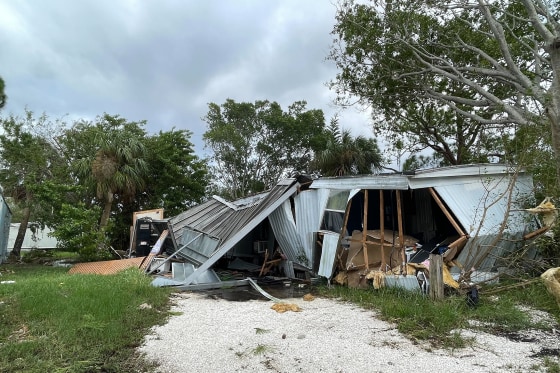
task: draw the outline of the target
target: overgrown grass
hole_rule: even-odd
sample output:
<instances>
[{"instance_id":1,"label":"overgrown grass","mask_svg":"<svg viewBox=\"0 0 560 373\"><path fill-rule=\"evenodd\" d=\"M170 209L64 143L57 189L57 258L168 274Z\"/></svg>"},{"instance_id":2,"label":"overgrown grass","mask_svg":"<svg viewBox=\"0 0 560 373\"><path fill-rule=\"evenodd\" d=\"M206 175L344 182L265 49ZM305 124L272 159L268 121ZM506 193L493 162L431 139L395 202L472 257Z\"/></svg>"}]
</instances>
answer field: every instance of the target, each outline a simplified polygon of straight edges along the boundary
<instances>
[{"instance_id":1,"label":"overgrown grass","mask_svg":"<svg viewBox=\"0 0 560 373\"><path fill-rule=\"evenodd\" d=\"M112 276L86 275L67 275L67 268L56 268L40 265L5 265L0 265L1 280L16 282L0 284L0 372L117 372L148 371L152 368L136 354L134 348L139 345L151 326L165 322L168 316L169 290L150 286L151 279L134 268Z\"/></svg>"},{"instance_id":2,"label":"overgrown grass","mask_svg":"<svg viewBox=\"0 0 560 373\"><path fill-rule=\"evenodd\" d=\"M548 294L542 282L534 282L521 289L513 289L486 296L481 292L478 306L474 308L467 305L465 296L457 295L451 295L440 301L433 301L419 292L412 292L399 288L384 288L379 290L367 289L353 289L341 286L337 286L330 288L323 287L319 288L320 295L337 298L357 304L367 309L377 310L382 318L395 323L399 331L420 343L451 348L459 348L467 346L471 341L461 336L456 330L469 326L469 320L477 320L485 331L492 330L496 332L511 332L532 328L543 329L548 327L538 320L532 320L525 311L521 310L518 306L523 305L548 312L560 323L560 312L552 296Z\"/></svg>"}]
</instances>

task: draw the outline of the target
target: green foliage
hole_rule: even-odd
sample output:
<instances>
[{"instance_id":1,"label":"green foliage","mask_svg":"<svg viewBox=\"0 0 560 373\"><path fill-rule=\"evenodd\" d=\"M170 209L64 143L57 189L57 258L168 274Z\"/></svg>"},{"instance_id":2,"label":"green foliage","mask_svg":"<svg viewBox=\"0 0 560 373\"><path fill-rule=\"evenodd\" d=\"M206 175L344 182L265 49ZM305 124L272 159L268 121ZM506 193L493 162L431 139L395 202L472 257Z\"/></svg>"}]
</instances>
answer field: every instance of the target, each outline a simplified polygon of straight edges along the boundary
<instances>
[{"instance_id":1,"label":"green foliage","mask_svg":"<svg viewBox=\"0 0 560 373\"><path fill-rule=\"evenodd\" d=\"M548 235L541 235L536 238L532 244L536 247L539 253L543 260L541 260L543 269L558 267L560 266L560 225L557 221L556 225L551 228L552 232L552 236Z\"/></svg>"},{"instance_id":2,"label":"green foliage","mask_svg":"<svg viewBox=\"0 0 560 373\"><path fill-rule=\"evenodd\" d=\"M0 298L3 302L0 323L0 338L3 342L0 346L0 372L91 372L95 371L116 372L149 371L150 365L135 352L134 348L139 345L151 326L166 321L165 311L169 308L168 290L151 286L151 279L137 270L133 269L109 276L85 275L67 275L67 269L32 265L3 267L3 279L16 281L13 285L0 287ZM149 307L138 307L146 303Z\"/></svg>"},{"instance_id":3,"label":"green foliage","mask_svg":"<svg viewBox=\"0 0 560 373\"><path fill-rule=\"evenodd\" d=\"M75 152L73 163L76 173L82 182L95 188L96 196L102 205L103 209L99 225L102 229L107 226L111 213L115 196L117 193L124 203L132 201L137 193L144 190L146 183L145 178L148 174L148 165L146 159L146 150L143 140L146 134L143 128L144 122L129 122L117 115L113 116L105 114L96 119L96 123L80 122L67 132L67 136L71 135L83 139L80 143L73 142L83 147L79 148L67 148L67 150Z\"/></svg>"},{"instance_id":4,"label":"green foliage","mask_svg":"<svg viewBox=\"0 0 560 373\"><path fill-rule=\"evenodd\" d=\"M2 132L0 136L0 182L6 195L12 198L9 201L15 204L21 213L21 233L15 240L13 254L18 257L23 241L25 229L30 219L36 219L42 222L49 219L53 214L53 210L45 196L45 189L52 181L65 177L64 160L55 145L54 139L60 126L59 122L52 123L45 115L36 118L31 111L26 111L24 118L12 115L0 119L0 125Z\"/></svg>"},{"instance_id":5,"label":"green foliage","mask_svg":"<svg viewBox=\"0 0 560 373\"><path fill-rule=\"evenodd\" d=\"M201 202L205 194L208 181L208 172L206 162L195 155L194 147L190 140L192 132L185 130L173 130L164 132L145 138L147 153L146 159L149 169L148 183L145 193L138 195L139 208L164 208L166 216L174 216Z\"/></svg>"},{"instance_id":6,"label":"green foliage","mask_svg":"<svg viewBox=\"0 0 560 373\"><path fill-rule=\"evenodd\" d=\"M335 120L328 128L328 138L324 149L317 152L313 164L317 171L324 176L336 176L366 174L371 174L382 166L382 158L376 140L372 138L366 138L362 136L353 137L348 129L340 131Z\"/></svg>"},{"instance_id":7,"label":"green foliage","mask_svg":"<svg viewBox=\"0 0 560 373\"><path fill-rule=\"evenodd\" d=\"M81 261L91 261L107 259L112 257L107 249L109 244L108 239L102 230L98 229L98 221L101 210L99 207L94 205L88 208L82 202L76 205L62 204L59 219L53 226L54 231L50 234L57 239L57 249L66 251L79 253Z\"/></svg>"},{"instance_id":8,"label":"green foliage","mask_svg":"<svg viewBox=\"0 0 560 373\"><path fill-rule=\"evenodd\" d=\"M294 102L285 113L277 102L262 101L238 103L228 98L221 106L210 102L208 114L203 118L209 126L203 137L207 147L212 150L213 179L220 181L215 187L226 197L238 198L265 190L273 186L278 180L298 171L308 171L314 151L322 148L325 139L324 116L322 110L306 110L306 101Z\"/></svg>"},{"instance_id":9,"label":"green foliage","mask_svg":"<svg viewBox=\"0 0 560 373\"><path fill-rule=\"evenodd\" d=\"M435 164L443 165L512 160L511 149L506 145L518 129L512 125L538 125L542 120L543 108L551 104L550 95L541 87L549 87L555 72L551 68L545 47L535 51L534 45L541 45L545 42L528 15L529 5L514 1L502 1L473 7L466 1L438 1L422 2L412 1L362 2L349 0L340 2L333 31L334 39L329 58L335 62L339 70L336 79L330 84L343 104L356 97L359 102L372 108L375 134L386 137L395 152L417 152L430 148L435 154ZM538 149L539 141L534 141L526 146ZM536 11L540 14L556 11L552 8ZM553 25L545 25L543 29L551 29ZM532 164L539 164L537 158ZM551 20L555 17L543 17Z\"/></svg>"}]
</instances>

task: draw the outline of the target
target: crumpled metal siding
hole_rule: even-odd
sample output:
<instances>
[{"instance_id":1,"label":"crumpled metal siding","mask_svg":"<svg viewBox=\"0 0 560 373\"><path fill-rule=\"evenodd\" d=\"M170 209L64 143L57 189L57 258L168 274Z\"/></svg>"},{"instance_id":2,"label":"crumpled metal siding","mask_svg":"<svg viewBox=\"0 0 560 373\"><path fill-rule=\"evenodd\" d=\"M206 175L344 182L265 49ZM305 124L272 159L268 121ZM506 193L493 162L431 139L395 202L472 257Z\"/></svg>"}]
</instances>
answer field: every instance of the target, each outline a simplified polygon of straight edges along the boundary
<instances>
[{"instance_id":1,"label":"crumpled metal siding","mask_svg":"<svg viewBox=\"0 0 560 373\"><path fill-rule=\"evenodd\" d=\"M294 198L296 222L296 229L301 239L307 257L311 262L315 243L314 233L320 229L323 216L329 195L329 190L325 189L320 189L316 190L310 190L300 193Z\"/></svg>"},{"instance_id":2,"label":"crumpled metal siding","mask_svg":"<svg viewBox=\"0 0 560 373\"><path fill-rule=\"evenodd\" d=\"M294 205L295 221L290 201L283 202L283 205L270 214L269 219L275 236L288 259L307 268L311 268L313 261L313 251L315 243L314 233L320 229L322 218L329 194L329 190L325 189L303 191L294 197Z\"/></svg>"},{"instance_id":3,"label":"crumpled metal siding","mask_svg":"<svg viewBox=\"0 0 560 373\"><path fill-rule=\"evenodd\" d=\"M297 231L295 222L293 218L290 201L286 201L268 216L275 237L283 252L287 257L290 260L306 267L310 267L311 261L306 260L306 255L302 241Z\"/></svg>"},{"instance_id":4,"label":"crumpled metal siding","mask_svg":"<svg viewBox=\"0 0 560 373\"><path fill-rule=\"evenodd\" d=\"M182 238L184 229L187 228L191 231L196 231L220 240L220 244L215 251L228 242L236 233L240 231L262 211L266 209L280 198L289 198L284 194L297 182L293 179L287 179L280 182L268 192L256 197L241 199L242 203L230 202L224 202L214 198L200 205L194 207L170 219L170 223L176 243L181 247ZM208 255L207 248L202 246L199 249L195 243L189 247L193 250L198 250L206 256ZM198 242L205 242L201 240Z\"/></svg>"}]
</instances>

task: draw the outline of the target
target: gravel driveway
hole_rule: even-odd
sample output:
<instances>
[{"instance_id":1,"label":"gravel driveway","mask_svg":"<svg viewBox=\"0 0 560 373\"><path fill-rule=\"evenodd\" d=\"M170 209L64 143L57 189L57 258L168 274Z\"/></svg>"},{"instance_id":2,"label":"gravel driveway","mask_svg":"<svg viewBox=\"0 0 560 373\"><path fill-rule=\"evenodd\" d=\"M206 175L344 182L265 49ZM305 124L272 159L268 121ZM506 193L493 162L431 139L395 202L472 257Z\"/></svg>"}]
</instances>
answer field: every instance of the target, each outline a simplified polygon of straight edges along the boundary
<instances>
[{"instance_id":1,"label":"gravel driveway","mask_svg":"<svg viewBox=\"0 0 560 373\"><path fill-rule=\"evenodd\" d=\"M544 357L536 355L544 349L560 349L560 330L516 341L478 331L462 330L462 336L475 338L471 347L458 350L434 350L425 345L415 344L400 334L393 325L377 318L375 313L350 304L330 299L317 298L308 302L300 298L283 299L284 302L298 305L302 311L279 313L272 309L273 302L264 300L230 301L200 293L177 293L172 311L180 314L171 317L167 324L154 328L139 350L160 366L159 372L281 372L337 372L418 372L545 372L543 365ZM558 363L558 352L555 356L549 357Z\"/></svg>"}]
</instances>

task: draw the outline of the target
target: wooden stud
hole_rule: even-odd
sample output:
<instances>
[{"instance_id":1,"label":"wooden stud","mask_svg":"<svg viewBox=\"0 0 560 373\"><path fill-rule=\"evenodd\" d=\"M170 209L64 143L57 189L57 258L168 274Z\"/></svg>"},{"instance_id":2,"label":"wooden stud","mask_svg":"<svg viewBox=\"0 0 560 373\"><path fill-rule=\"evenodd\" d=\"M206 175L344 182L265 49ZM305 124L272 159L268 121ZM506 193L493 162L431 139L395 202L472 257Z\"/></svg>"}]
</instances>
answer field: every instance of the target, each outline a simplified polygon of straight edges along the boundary
<instances>
[{"instance_id":1,"label":"wooden stud","mask_svg":"<svg viewBox=\"0 0 560 373\"><path fill-rule=\"evenodd\" d=\"M468 236L463 231L459 224L458 224L449 212L435 191L431 186L430 188L428 188L432 196L442 211L448 219L455 229L460 236Z\"/></svg>"},{"instance_id":2,"label":"wooden stud","mask_svg":"<svg viewBox=\"0 0 560 373\"><path fill-rule=\"evenodd\" d=\"M401 194L400 190L396 190L397 203L398 223L398 227L399 241L401 256L401 273L404 273L406 275L406 259L404 244L404 237L402 217L402 211Z\"/></svg>"}]
</instances>

